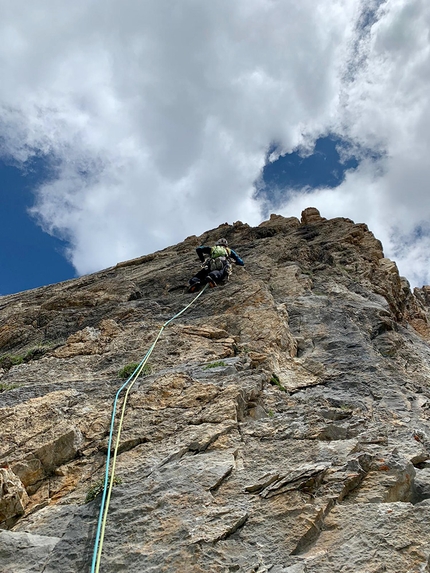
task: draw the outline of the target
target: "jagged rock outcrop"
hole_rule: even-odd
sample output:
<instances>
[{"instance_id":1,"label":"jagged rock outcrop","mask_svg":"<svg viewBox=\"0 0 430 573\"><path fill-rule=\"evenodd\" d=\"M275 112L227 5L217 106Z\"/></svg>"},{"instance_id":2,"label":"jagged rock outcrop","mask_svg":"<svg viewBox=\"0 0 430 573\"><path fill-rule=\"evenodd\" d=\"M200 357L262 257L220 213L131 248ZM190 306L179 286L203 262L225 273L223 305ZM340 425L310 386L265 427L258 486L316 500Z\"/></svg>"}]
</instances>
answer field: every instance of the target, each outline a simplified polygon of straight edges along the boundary
<instances>
[{"instance_id":1,"label":"jagged rock outcrop","mask_svg":"<svg viewBox=\"0 0 430 573\"><path fill-rule=\"evenodd\" d=\"M116 472L121 484L114 486L100 571L311 573L429 571L430 539L430 369L429 286L412 292L392 261L384 258L381 244L364 225L342 218L325 220L315 208L305 209L301 220L274 215L255 229L239 222L223 226L164 250L79 279L0 298L0 572L72 573L90 570L100 496L86 503L87 494L103 475L112 403L120 383L119 369L143 358L162 324L192 300L183 287L198 266L193 248L225 236L246 262L246 268L236 267L229 284L207 291L191 309L166 328L150 359L150 367L133 387L127 407Z\"/></svg>"}]
</instances>

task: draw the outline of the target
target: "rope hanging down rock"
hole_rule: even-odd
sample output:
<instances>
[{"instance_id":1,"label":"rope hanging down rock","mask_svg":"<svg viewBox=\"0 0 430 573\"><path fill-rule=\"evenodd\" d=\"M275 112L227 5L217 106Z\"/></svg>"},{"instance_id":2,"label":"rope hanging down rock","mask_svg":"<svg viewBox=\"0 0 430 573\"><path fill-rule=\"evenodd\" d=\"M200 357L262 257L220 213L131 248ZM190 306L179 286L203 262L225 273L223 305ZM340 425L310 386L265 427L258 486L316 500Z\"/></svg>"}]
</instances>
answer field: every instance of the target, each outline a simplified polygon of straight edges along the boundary
<instances>
[{"instance_id":1,"label":"rope hanging down rock","mask_svg":"<svg viewBox=\"0 0 430 573\"><path fill-rule=\"evenodd\" d=\"M162 325L154 341L146 354L129 378L126 381L118 390L113 403L107 453L103 490L98 522L92 562L91 573L99 573L100 563L106 524L112 489L118 451L126 406L130 390L140 375L153 351L163 331L170 323L181 315L193 305L206 289L208 285L206 284L196 297L185 307ZM123 402L113 454L111 473L109 471L111 452L114 430L116 413L118 400L121 393L126 387L127 389ZM109 481L109 472L113 478Z\"/></svg>"}]
</instances>

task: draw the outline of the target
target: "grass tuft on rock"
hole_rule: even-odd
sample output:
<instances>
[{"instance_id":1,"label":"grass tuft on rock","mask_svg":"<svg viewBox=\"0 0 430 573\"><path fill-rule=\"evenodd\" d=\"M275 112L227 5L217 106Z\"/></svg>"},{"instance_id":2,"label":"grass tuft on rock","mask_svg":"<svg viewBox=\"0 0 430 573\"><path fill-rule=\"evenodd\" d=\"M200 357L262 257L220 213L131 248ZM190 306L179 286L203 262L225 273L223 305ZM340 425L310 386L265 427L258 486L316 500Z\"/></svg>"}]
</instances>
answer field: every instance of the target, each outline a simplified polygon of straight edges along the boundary
<instances>
[{"instance_id":1,"label":"grass tuft on rock","mask_svg":"<svg viewBox=\"0 0 430 573\"><path fill-rule=\"evenodd\" d=\"M104 485L104 479L99 479L88 491L85 499L85 503L88 503L96 498L103 491ZM115 476L113 479L113 486L120 485L122 484L122 479ZM110 476L108 482L108 488L110 485Z\"/></svg>"},{"instance_id":2,"label":"grass tuft on rock","mask_svg":"<svg viewBox=\"0 0 430 573\"><path fill-rule=\"evenodd\" d=\"M118 373L118 377L121 379L126 379L130 377L139 365L141 363L133 362L123 367ZM152 372L152 368L149 364L145 364L140 374L144 376L148 375Z\"/></svg>"},{"instance_id":3,"label":"grass tuft on rock","mask_svg":"<svg viewBox=\"0 0 430 573\"><path fill-rule=\"evenodd\" d=\"M19 355L5 355L0 358L0 367L5 369L7 370L11 368L12 366L22 364L24 361L24 357Z\"/></svg>"},{"instance_id":4,"label":"grass tuft on rock","mask_svg":"<svg viewBox=\"0 0 430 573\"><path fill-rule=\"evenodd\" d=\"M4 383L0 383L0 393L20 387L19 386L18 384Z\"/></svg>"},{"instance_id":5,"label":"grass tuft on rock","mask_svg":"<svg viewBox=\"0 0 430 573\"><path fill-rule=\"evenodd\" d=\"M287 389L282 385L278 376L274 373L273 373L270 379L270 384L275 385L282 391L287 393Z\"/></svg>"},{"instance_id":6,"label":"grass tuft on rock","mask_svg":"<svg viewBox=\"0 0 430 573\"><path fill-rule=\"evenodd\" d=\"M33 360L38 360L52 348L52 344L47 343L37 345L29 349L22 354L16 355L7 354L0 357L0 368L8 370L14 366L29 362Z\"/></svg>"},{"instance_id":7,"label":"grass tuft on rock","mask_svg":"<svg viewBox=\"0 0 430 573\"><path fill-rule=\"evenodd\" d=\"M203 369L205 370L218 367L224 367L228 365L223 361L218 361L216 362L210 363L204 366Z\"/></svg>"}]
</instances>

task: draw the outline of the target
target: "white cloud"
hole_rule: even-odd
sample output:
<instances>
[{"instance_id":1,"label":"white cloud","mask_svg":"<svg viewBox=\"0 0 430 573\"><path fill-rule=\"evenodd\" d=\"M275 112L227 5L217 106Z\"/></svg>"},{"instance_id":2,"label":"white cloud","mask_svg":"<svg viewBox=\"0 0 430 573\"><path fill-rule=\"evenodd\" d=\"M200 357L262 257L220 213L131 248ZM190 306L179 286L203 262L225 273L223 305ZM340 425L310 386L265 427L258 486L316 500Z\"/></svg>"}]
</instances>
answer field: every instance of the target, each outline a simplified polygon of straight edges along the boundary
<instances>
[{"instance_id":1,"label":"white cloud","mask_svg":"<svg viewBox=\"0 0 430 573\"><path fill-rule=\"evenodd\" d=\"M382 240L386 256L395 259L401 272L415 285L430 284L429 248L430 244L430 163L428 159L430 148L430 4L423 0L394 0L380 5L377 18L368 35L357 42L359 49L351 52L360 64L348 63L353 72L352 78L346 75L342 89L338 114L333 125L333 130L360 145L383 151L383 157L377 162L364 162L357 171L348 175L342 185L335 189L322 189L310 195L296 193L286 209L295 211L310 203L315 204L325 217L344 216L366 223L378 238Z\"/></svg>"},{"instance_id":2,"label":"white cloud","mask_svg":"<svg viewBox=\"0 0 430 573\"><path fill-rule=\"evenodd\" d=\"M0 27L0 52L4 69L0 98L6 150L20 160L39 150L55 155L58 163L57 179L41 187L36 211L46 230L67 237L71 243L71 259L79 272L86 272L160 247L228 220L243 220L256 224L260 219L259 205L252 199L253 183L264 163L264 154L271 140L277 139L286 150L300 143L302 129L316 134L323 129L335 108L339 86L336 66L345 30L351 25L355 2L329 2L320 10L315 10L313 2L276 2L261 0L200 2L189 0L175 6L166 2L121 2L117 0L65 3L38 2L36 7L20 0L7 6Z\"/></svg>"},{"instance_id":3,"label":"white cloud","mask_svg":"<svg viewBox=\"0 0 430 573\"><path fill-rule=\"evenodd\" d=\"M326 192L321 214L329 217L331 212L364 221L396 250L390 232L391 224L408 234L430 212L430 197L426 194L428 141L429 9L425 0L332 0L316 5L313 0L250 0L201 2L189 0L174 4L164 1L77 0L73 3L42 1L34 3L1 0L0 59L3 68L0 89L0 124L4 151L21 161L39 151L56 157L57 177L39 189L35 212L44 228L71 241L70 257L79 273L89 272L162 247L227 221L243 220L255 225L261 218L260 205L253 198L253 184L263 165L268 147L274 140L285 153L332 129L365 146L378 146L386 151L383 177L373 173L373 166L365 164L337 190ZM377 11L376 22L364 30L357 25L365 9ZM306 197L305 207L322 201L323 192ZM291 211L301 202L296 197L286 208Z\"/></svg>"}]
</instances>

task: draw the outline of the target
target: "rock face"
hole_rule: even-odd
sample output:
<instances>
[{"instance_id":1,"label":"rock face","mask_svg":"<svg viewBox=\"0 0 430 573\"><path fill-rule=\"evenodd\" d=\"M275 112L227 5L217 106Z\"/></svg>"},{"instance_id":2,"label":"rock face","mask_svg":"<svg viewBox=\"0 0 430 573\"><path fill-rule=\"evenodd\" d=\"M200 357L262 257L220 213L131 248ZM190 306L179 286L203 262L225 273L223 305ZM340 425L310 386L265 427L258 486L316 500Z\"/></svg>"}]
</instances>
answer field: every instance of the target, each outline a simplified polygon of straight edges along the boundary
<instances>
[{"instance_id":1,"label":"rock face","mask_svg":"<svg viewBox=\"0 0 430 573\"><path fill-rule=\"evenodd\" d=\"M194 248L225 236L247 264L236 268L228 284L205 291L196 304L164 330L144 372L133 387L126 410L115 475L121 483L113 488L100 571L212 573L242 572L247 573L430 572L430 367L429 286L411 292L407 281L399 276L395 263L384 257L381 244L365 226L342 218L326 220L313 207L305 210L301 220L274 215L255 229L241 223L223 226L164 250L76 280L0 298L0 572L74 573L90 570L101 495L86 503L87 494L103 476L112 403L120 384L119 370L144 356L164 323L193 299L183 288L198 266Z\"/></svg>"}]
</instances>

